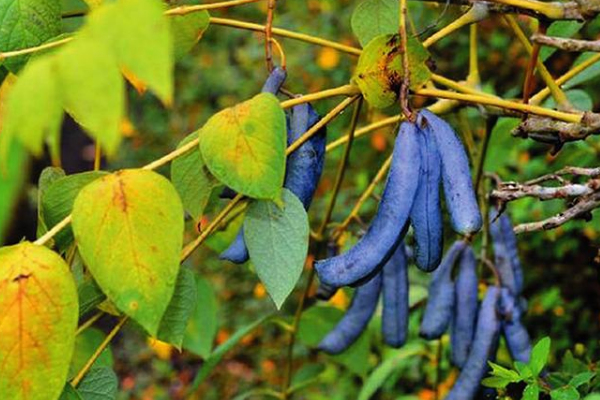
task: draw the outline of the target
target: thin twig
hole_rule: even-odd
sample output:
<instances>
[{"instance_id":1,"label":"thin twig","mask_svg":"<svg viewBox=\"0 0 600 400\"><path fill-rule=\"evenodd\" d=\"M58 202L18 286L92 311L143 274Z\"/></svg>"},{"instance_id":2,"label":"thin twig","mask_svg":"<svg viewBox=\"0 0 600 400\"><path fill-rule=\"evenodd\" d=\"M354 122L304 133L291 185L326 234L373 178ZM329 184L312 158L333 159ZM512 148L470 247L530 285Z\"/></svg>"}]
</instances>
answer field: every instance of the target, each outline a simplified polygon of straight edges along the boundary
<instances>
[{"instance_id":1,"label":"thin twig","mask_svg":"<svg viewBox=\"0 0 600 400\"><path fill-rule=\"evenodd\" d=\"M267 13L265 28L265 60L267 67L268 71L273 71L272 48L272 29L274 13L275 5L277 0L268 0Z\"/></svg>"},{"instance_id":2,"label":"thin twig","mask_svg":"<svg viewBox=\"0 0 600 400\"><path fill-rule=\"evenodd\" d=\"M600 40L583 40L548 36L541 34L534 34L531 38L535 43L560 49L561 50L572 52L584 52L588 51L595 52L600 52Z\"/></svg>"}]
</instances>

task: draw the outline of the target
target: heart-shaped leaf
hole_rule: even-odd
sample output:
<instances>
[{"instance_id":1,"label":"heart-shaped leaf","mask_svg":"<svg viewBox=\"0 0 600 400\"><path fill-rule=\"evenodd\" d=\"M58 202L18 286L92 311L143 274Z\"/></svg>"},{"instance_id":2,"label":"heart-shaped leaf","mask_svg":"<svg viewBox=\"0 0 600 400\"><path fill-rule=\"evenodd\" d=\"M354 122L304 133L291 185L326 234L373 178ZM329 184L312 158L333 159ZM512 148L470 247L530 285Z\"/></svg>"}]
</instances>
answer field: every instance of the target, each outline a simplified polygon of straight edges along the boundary
<instances>
[{"instance_id":1,"label":"heart-shaped leaf","mask_svg":"<svg viewBox=\"0 0 600 400\"><path fill-rule=\"evenodd\" d=\"M277 307L281 306L296 284L301 274L305 261L308 249L309 227L307 214L300 200L290 190L284 189L282 193L283 204L281 208L272 201L256 201L249 205L244 224L244 238L252 261L260 278Z\"/></svg>"},{"instance_id":2,"label":"heart-shaped leaf","mask_svg":"<svg viewBox=\"0 0 600 400\"><path fill-rule=\"evenodd\" d=\"M182 245L183 229L183 209L177 193L168 180L155 172L144 170L123 170L96 180L81 190L75 201L72 217L73 230L82 257L101 289L120 310L134 319L152 335L156 335L160 322L172 296L179 267L179 257Z\"/></svg>"},{"instance_id":3,"label":"heart-shaped leaf","mask_svg":"<svg viewBox=\"0 0 600 400\"><path fill-rule=\"evenodd\" d=\"M2 398L14 400L41 400L58 398L64 386L73 352L78 313L76 287L68 266L61 257L47 248L26 241L14 246L0 248L0 391Z\"/></svg>"},{"instance_id":4,"label":"heart-shaped leaf","mask_svg":"<svg viewBox=\"0 0 600 400\"><path fill-rule=\"evenodd\" d=\"M285 172L286 122L284 113L276 97L269 93L262 93L249 100L215 114L204 126L200 133L200 146L203 158L210 172L220 181L238 192L253 198L266 199L275 199L280 195Z\"/></svg>"}]
</instances>

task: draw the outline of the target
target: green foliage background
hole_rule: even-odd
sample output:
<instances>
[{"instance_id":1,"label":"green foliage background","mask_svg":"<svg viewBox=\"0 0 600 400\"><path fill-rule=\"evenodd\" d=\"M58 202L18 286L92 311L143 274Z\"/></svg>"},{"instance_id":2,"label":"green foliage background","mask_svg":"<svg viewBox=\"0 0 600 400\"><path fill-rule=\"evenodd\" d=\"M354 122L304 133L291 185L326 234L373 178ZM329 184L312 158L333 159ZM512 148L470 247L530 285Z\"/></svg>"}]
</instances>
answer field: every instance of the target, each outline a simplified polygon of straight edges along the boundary
<instances>
[{"instance_id":1,"label":"green foliage background","mask_svg":"<svg viewBox=\"0 0 600 400\"><path fill-rule=\"evenodd\" d=\"M135 130L108 165L109 170L141 166L172 150L189 132L194 131L216 112L256 95L266 77L262 35L215 25L206 31L200 43L176 63L174 103L168 109L151 94L140 95L129 86L127 92L128 116ZM600 284L598 264L593 261L600 243L600 214L596 213L591 221L574 221L557 230L523 235L519 240L530 310L525 320L533 340L550 335L553 345L549 364L554 367L568 348L582 359L600 359ZM307 382L318 375L322 378L303 389L303 399L350 399L375 380L386 378L378 395L386 399L423 399L436 384L438 371L446 378L450 369L446 356L438 367L433 361L439 346L416 338L420 311L412 313L410 347L394 351L380 344L378 317L372 322L368 332L346 354L329 358L310 349L342 313L338 310L321 304L304 315L297 350L298 368L292 382ZM222 343L234 332L274 310L274 305L262 292L252 267L231 265L218 260L217 255L233 237L240 224L239 218L208 241L185 265L201 275L216 296L215 315L218 328L217 343ZM151 357L156 353L132 327L113 347L112 354L101 359L104 365L112 363L121 381L118 398L176 398L182 394L200 363L194 353L173 351L166 357ZM268 324L244 337L235 349L228 353L200 390L202 399L227 399L256 387L279 385L287 337L276 325ZM493 125L493 134L485 169L496 172L505 180L524 181L567 165L596 166L600 155L600 143L596 137L568 145L554 158L543 145L510 136L514 121L502 118ZM518 94L528 57L509 29L494 17L480 23L479 40L480 73L484 90L507 97ZM293 92L308 93L345 84L351 79L355 58L300 42L281 39L286 54L289 77L286 86ZM358 45L350 29L351 14L357 2L348 0L285 1L279 3L274 25ZM349 167L333 216L334 222L343 220L391 150L394 135L390 127L354 142ZM468 66L468 29L463 29L430 48L438 70L457 80L464 79ZM36 206L36 190L19 167L0 178L0 221L20 219L11 206L17 198ZM586 73L588 80L571 83L569 97L583 109L597 109L600 104L600 68L594 67ZM341 149L328 153L325 172L310 213L311 226L317 227L329 200L337 163L342 154ZM565 204L559 200L544 202L521 200L508 205L515 223L541 219L563 210ZM463 108L448 117L453 126L476 139L481 137L487 125L478 109ZM416 1L408 3L418 31L436 21L444 6L429 5ZM260 23L264 21L264 7L252 4L210 14ZM548 67L556 76L567 70L575 56L566 53L544 54ZM328 126L329 142L345 133L351 115L348 111ZM413 302L421 300L428 277L413 270L411 278ZM299 295L295 292L282 308L281 319L289 323ZM95 331L78 338L77 352L90 352L95 346L78 341L98 342ZM600 33L600 19L585 26L584 37L597 37ZM63 12L84 9L79 0L63 0ZM456 18L460 11L450 8L438 23L439 28ZM338 100L323 100L314 105L323 114L332 108ZM362 209L363 220L367 221L377 207L372 199ZM81 18L70 18L63 21L66 30L77 29ZM197 354L205 355L206 343L190 344ZM381 370L388 360L400 360L390 371ZM16 165L23 155L14 149L10 165ZM352 242L361 228L354 224L347 242ZM576 23L553 28L563 33L574 29ZM498 363L508 362L506 350L502 347ZM193 237L193 221L188 221L188 241ZM225 204L213 198L209 208ZM448 352L447 342L443 342L442 355ZM392 115L396 110L388 109L381 113ZM377 366L380 379L371 374ZM362 117L381 117L374 112ZM426 356L410 356L412 351ZM168 167L159 172L169 175Z\"/></svg>"}]
</instances>

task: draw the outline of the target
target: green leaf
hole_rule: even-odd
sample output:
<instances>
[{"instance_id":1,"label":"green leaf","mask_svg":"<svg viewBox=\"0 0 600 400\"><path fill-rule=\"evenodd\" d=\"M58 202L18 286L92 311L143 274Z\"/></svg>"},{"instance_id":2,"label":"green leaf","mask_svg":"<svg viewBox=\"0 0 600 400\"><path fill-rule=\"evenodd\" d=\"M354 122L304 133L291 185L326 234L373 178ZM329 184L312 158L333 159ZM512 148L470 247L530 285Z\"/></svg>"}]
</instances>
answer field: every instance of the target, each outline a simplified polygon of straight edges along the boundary
<instances>
[{"instance_id":1,"label":"green leaf","mask_svg":"<svg viewBox=\"0 0 600 400\"><path fill-rule=\"evenodd\" d=\"M570 103L577 109L583 111L591 111L593 107L593 100L587 92L577 89L565 91L565 94ZM543 104L544 107L549 108L556 108L556 103L554 99L550 96Z\"/></svg>"},{"instance_id":2,"label":"green leaf","mask_svg":"<svg viewBox=\"0 0 600 400\"><path fill-rule=\"evenodd\" d=\"M89 328L78 334L75 340L75 347L70 366L69 377L72 378L82 369L106 337L104 333L98 329L93 328ZM113 363L113 356L110 347L106 347L102 352L93 365L93 368L105 366L106 367L112 367Z\"/></svg>"},{"instance_id":3,"label":"green leaf","mask_svg":"<svg viewBox=\"0 0 600 400\"><path fill-rule=\"evenodd\" d=\"M114 155L121 140L120 126L124 113L125 96L123 80L120 72L113 58L109 56L111 48L100 41L88 41L81 37L69 43L56 54L58 67L58 85L65 109L92 137L96 138L104 150L109 156Z\"/></svg>"},{"instance_id":4,"label":"green leaf","mask_svg":"<svg viewBox=\"0 0 600 400\"><path fill-rule=\"evenodd\" d=\"M337 308L329 306L317 306L312 307L302 314L298 334L298 340L306 345L310 347L316 347L321 341L336 325L343 316L344 312ZM369 363L364 361L368 359L370 352L370 335L367 329L344 353L329 357L333 360L349 369L353 373L360 376L364 376L369 368Z\"/></svg>"},{"instance_id":5,"label":"green leaf","mask_svg":"<svg viewBox=\"0 0 600 400\"><path fill-rule=\"evenodd\" d=\"M574 387L577 388L582 385L589 383L596 375L596 373L594 372L582 372L584 373L580 373L575 376L570 380L569 385Z\"/></svg>"},{"instance_id":6,"label":"green leaf","mask_svg":"<svg viewBox=\"0 0 600 400\"><path fill-rule=\"evenodd\" d=\"M402 58L399 48L399 35L380 35L371 40L364 49L359 59L352 81L358 86L368 103L372 106L380 109L388 107L396 103L403 77ZM419 40L411 37L408 41L408 53L410 88L416 89L422 86L430 79L431 73L425 62L431 57Z\"/></svg>"},{"instance_id":7,"label":"green leaf","mask_svg":"<svg viewBox=\"0 0 600 400\"><path fill-rule=\"evenodd\" d=\"M101 304L102 302L106 300L106 296L104 294L100 289L97 284L92 278L84 281L78 286L79 310L79 317L81 318Z\"/></svg>"},{"instance_id":8,"label":"green leaf","mask_svg":"<svg viewBox=\"0 0 600 400\"><path fill-rule=\"evenodd\" d=\"M210 374L222 359L226 353L232 349L241 339L268 320L270 316L265 316L243 327L237 331L228 339L214 350L206 360L198 372L193 382L190 386L190 392L194 391Z\"/></svg>"},{"instance_id":9,"label":"green leaf","mask_svg":"<svg viewBox=\"0 0 600 400\"><path fill-rule=\"evenodd\" d=\"M567 38L570 38L582 28L584 24L576 21L554 21L549 27L546 34L550 36L555 36ZM557 49L553 47L547 46L542 46L540 51L539 56L542 61L546 61Z\"/></svg>"},{"instance_id":10,"label":"green leaf","mask_svg":"<svg viewBox=\"0 0 600 400\"><path fill-rule=\"evenodd\" d=\"M488 377L482 380L481 384L487 387L500 389L498 388L504 388L509 384L511 383L511 380L506 378L497 376L492 376L494 377Z\"/></svg>"},{"instance_id":11,"label":"green leaf","mask_svg":"<svg viewBox=\"0 0 600 400\"><path fill-rule=\"evenodd\" d=\"M531 354L531 359L529 365L534 376L538 376L544 367L547 361L549 354L550 349L551 341L549 337L543 337L533 348Z\"/></svg>"},{"instance_id":12,"label":"green leaf","mask_svg":"<svg viewBox=\"0 0 600 400\"><path fill-rule=\"evenodd\" d=\"M593 393L588 395L583 399L586 400L600 400L600 393Z\"/></svg>"},{"instance_id":13,"label":"green leaf","mask_svg":"<svg viewBox=\"0 0 600 400\"><path fill-rule=\"evenodd\" d=\"M94 42L104 42L106 47L114 57L108 57L94 48L89 49L111 60L116 60L120 67L146 84L166 104L171 104L173 95L173 46L170 25L160 0L121 0L101 7L88 17L88 23L85 33L90 35Z\"/></svg>"},{"instance_id":14,"label":"green leaf","mask_svg":"<svg viewBox=\"0 0 600 400\"><path fill-rule=\"evenodd\" d=\"M36 234L38 238L47 232L47 227L44 220L42 202L42 198L47 189L51 184L57 180L66 176L64 171L62 168L54 167L46 167L42 171L38 180L37 195L38 218L37 223L38 224Z\"/></svg>"},{"instance_id":15,"label":"green leaf","mask_svg":"<svg viewBox=\"0 0 600 400\"><path fill-rule=\"evenodd\" d=\"M490 373L491 375L509 380L511 382L517 382L521 381L520 375L515 371L506 368L492 362L488 361L488 363L492 369Z\"/></svg>"},{"instance_id":16,"label":"green leaf","mask_svg":"<svg viewBox=\"0 0 600 400\"><path fill-rule=\"evenodd\" d=\"M82 258L100 287L107 296L121 311L130 316L152 335L156 335L160 321L172 296L179 268L179 259L183 236L183 210L180 199L170 182L159 174L146 170L123 170L96 180L81 190L75 201L72 216L72 225Z\"/></svg>"},{"instance_id":17,"label":"green leaf","mask_svg":"<svg viewBox=\"0 0 600 400\"><path fill-rule=\"evenodd\" d=\"M309 230L308 216L300 200L290 190L284 189L282 198L284 203L283 209L270 201L254 201L248 208L244 224L244 237L251 260L255 267L258 275L278 308L282 305L295 286L302 272L308 250Z\"/></svg>"},{"instance_id":18,"label":"green leaf","mask_svg":"<svg viewBox=\"0 0 600 400\"><path fill-rule=\"evenodd\" d=\"M4 166L0 165L0 244L4 242L4 237L11 221L15 216L15 209L22 189L26 181L28 169L27 167L28 161L27 155L23 147L18 142L13 142L6 157L1 156L5 162Z\"/></svg>"},{"instance_id":19,"label":"green leaf","mask_svg":"<svg viewBox=\"0 0 600 400\"><path fill-rule=\"evenodd\" d=\"M63 115L63 111L61 103L62 93L59 82L55 79L55 72L57 65L55 58L42 57L34 62L30 63L19 76L8 95L6 107L6 113L4 121L3 134L7 136L7 143L11 142L14 137L19 141L32 153L37 156L41 156L45 141L56 142L59 136Z\"/></svg>"},{"instance_id":20,"label":"green leaf","mask_svg":"<svg viewBox=\"0 0 600 400\"><path fill-rule=\"evenodd\" d=\"M160 340L174 345L180 351L188 323L193 312L196 308L198 299L197 288L193 272L186 268L181 268L179 272L173 296L165 313L161 321L157 338Z\"/></svg>"},{"instance_id":21,"label":"green leaf","mask_svg":"<svg viewBox=\"0 0 600 400\"><path fill-rule=\"evenodd\" d=\"M533 383L526 386L525 391L524 389L522 400L538 400L539 398L539 394L540 390L538 385L537 383Z\"/></svg>"},{"instance_id":22,"label":"green leaf","mask_svg":"<svg viewBox=\"0 0 600 400\"><path fill-rule=\"evenodd\" d=\"M57 179L46 188L42 194L41 203L42 213L46 227L51 228L60 222L72 212L74 201L79 192L87 185L99 178L108 174L106 172L98 171L91 171L82 173L70 175ZM66 227L53 238L61 250L66 250L73 240L73 236L71 227Z\"/></svg>"},{"instance_id":23,"label":"green leaf","mask_svg":"<svg viewBox=\"0 0 600 400\"><path fill-rule=\"evenodd\" d=\"M209 26L210 16L208 12L205 9L204 11L192 13L184 15L173 15L169 17L173 38L175 59L179 59L181 58L191 51L201 38L203 34Z\"/></svg>"},{"instance_id":24,"label":"green leaf","mask_svg":"<svg viewBox=\"0 0 600 400\"><path fill-rule=\"evenodd\" d=\"M351 21L351 26L354 33L363 47L367 45L371 40L377 36L387 34L394 34L398 31L399 17L399 2L396 0L364 0L357 6L352 14Z\"/></svg>"},{"instance_id":25,"label":"green leaf","mask_svg":"<svg viewBox=\"0 0 600 400\"><path fill-rule=\"evenodd\" d=\"M266 199L277 199L280 194L285 172L286 125L285 116L276 97L268 93L262 93L247 101L221 111L209 119L200 132L200 146L203 158L210 172L220 181L238 192L253 198Z\"/></svg>"},{"instance_id":26,"label":"green leaf","mask_svg":"<svg viewBox=\"0 0 600 400\"><path fill-rule=\"evenodd\" d=\"M214 338L216 335L218 327L217 312L217 298L213 288L210 282L196 275L196 291L197 299L195 303L195 309L190 319L184 336L183 345L185 349L194 353L205 359L211 354Z\"/></svg>"},{"instance_id":27,"label":"green leaf","mask_svg":"<svg viewBox=\"0 0 600 400\"><path fill-rule=\"evenodd\" d=\"M362 386L358 396L358 400L369 400L383 385L393 372L401 368L406 365L406 360L418 355L423 351L423 347L421 343L417 342L409 343L402 348L395 351L393 355L379 364L368 377Z\"/></svg>"},{"instance_id":28,"label":"green leaf","mask_svg":"<svg viewBox=\"0 0 600 400\"><path fill-rule=\"evenodd\" d=\"M59 399L60 400L83 400L82 398L75 388L69 383L67 383L64 387Z\"/></svg>"},{"instance_id":29,"label":"green leaf","mask_svg":"<svg viewBox=\"0 0 600 400\"><path fill-rule=\"evenodd\" d=\"M0 363L2 369L0 376L0 392L3 398L14 400L41 400L58 398L63 389L73 351L77 321L77 299L75 285L67 264L55 253L45 247L26 242L17 245L0 248L0 315Z\"/></svg>"},{"instance_id":30,"label":"green leaf","mask_svg":"<svg viewBox=\"0 0 600 400\"><path fill-rule=\"evenodd\" d=\"M597 78L600 74L600 63L596 62L564 84L564 88L569 89L581 85L590 81ZM589 59L593 57L597 56L597 53L591 52L587 52L579 55L573 64L574 67Z\"/></svg>"},{"instance_id":31,"label":"green leaf","mask_svg":"<svg viewBox=\"0 0 600 400\"><path fill-rule=\"evenodd\" d=\"M178 192L182 200L185 209L197 222L203 214L214 188L219 185L218 181L213 177L206 167L198 147L197 147L182 156L175 159L171 164L171 180ZM177 148L182 147L198 137L198 132L193 132L181 141Z\"/></svg>"},{"instance_id":32,"label":"green leaf","mask_svg":"<svg viewBox=\"0 0 600 400\"><path fill-rule=\"evenodd\" d=\"M580 399L580 395L578 391L574 387L570 386L566 386L551 391L550 396L552 400L576 400Z\"/></svg>"},{"instance_id":33,"label":"green leaf","mask_svg":"<svg viewBox=\"0 0 600 400\"><path fill-rule=\"evenodd\" d=\"M61 9L60 2L53 0L1 0L0 6L0 51L3 52L33 47L41 44L51 38L60 34L61 30ZM6 59L4 64L11 72L16 73L29 60L29 55L23 55L17 57Z\"/></svg>"},{"instance_id":34,"label":"green leaf","mask_svg":"<svg viewBox=\"0 0 600 400\"><path fill-rule=\"evenodd\" d=\"M517 361L515 361L514 365L522 380L526 380L532 377L532 372L528 365L524 363Z\"/></svg>"},{"instance_id":35,"label":"green leaf","mask_svg":"<svg viewBox=\"0 0 600 400\"><path fill-rule=\"evenodd\" d=\"M113 400L117 397L118 384L118 380L116 375L110 367L98 367L96 368L92 368L86 375L79 385L77 389L83 400Z\"/></svg>"}]
</instances>

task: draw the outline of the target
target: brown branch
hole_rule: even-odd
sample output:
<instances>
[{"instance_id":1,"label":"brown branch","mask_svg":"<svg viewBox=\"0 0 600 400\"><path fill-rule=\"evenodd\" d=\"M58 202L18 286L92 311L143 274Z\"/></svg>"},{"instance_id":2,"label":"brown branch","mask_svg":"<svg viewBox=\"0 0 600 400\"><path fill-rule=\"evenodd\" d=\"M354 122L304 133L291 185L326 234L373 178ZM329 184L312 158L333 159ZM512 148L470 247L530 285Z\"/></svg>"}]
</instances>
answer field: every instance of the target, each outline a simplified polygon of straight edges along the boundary
<instances>
[{"instance_id":1,"label":"brown branch","mask_svg":"<svg viewBox=\"0 0 600 400\"><path fill-rule=\"evenodd\" d=\"M584 112L581 123L572 123L560 121L544 117L532 116L523 121L511 132L515 136L527 138L528 137L541 142L554 144L572 141L583 140L593 134L600 134L600 114L589 112Z\"/></svg>"},{"instance_id":2,"label":"brown branch","mask_svg":"<svg viewBox=\"0 0 600 400\"><path fill-rule=\"evenodd\" d=\"M518 234L537 231L554 229L576 218L582 218L589 219L589 213L600 206L600 193L596 193L591 196L580 201L578 203L559 214L538 222L526 223L518 225L514 228L514 232Z\"/></svg>"},{"instance_id":3,"label":"brown branch","mask_svg":"<svg viewBox=\"0 0 600 400\"><path fill-rule=\"evenodd\" d=\"M562 186L552 187L548 187L535 184L522 184L514 182L504 182L496 189L491 192L490 197L503 202L507 202L516 200L527 197L536 198L542 200L562 199L589 195L597 192L600 188L600 179L592 179L584 184L567 184Z\"/></svg>"},{"instance_id":4,"label":"brown branch","mask_svg":"<svg viewBox=\"0 0 600 400\"><path fill-rule=\"evenodd\" d=\"M540 34L535 34L531 36L533 42L543 45L557 48L561 50L572 52L583 52L585 51L600 52L600 40L583 40L548 36Z\"/></svg>"}]
</instances>

